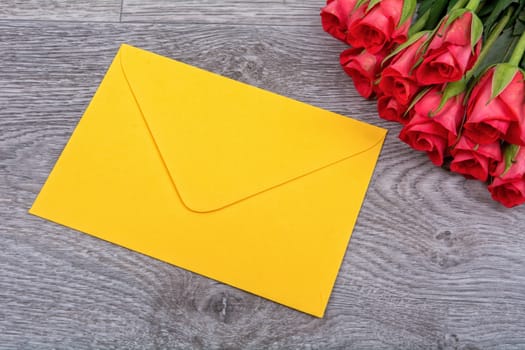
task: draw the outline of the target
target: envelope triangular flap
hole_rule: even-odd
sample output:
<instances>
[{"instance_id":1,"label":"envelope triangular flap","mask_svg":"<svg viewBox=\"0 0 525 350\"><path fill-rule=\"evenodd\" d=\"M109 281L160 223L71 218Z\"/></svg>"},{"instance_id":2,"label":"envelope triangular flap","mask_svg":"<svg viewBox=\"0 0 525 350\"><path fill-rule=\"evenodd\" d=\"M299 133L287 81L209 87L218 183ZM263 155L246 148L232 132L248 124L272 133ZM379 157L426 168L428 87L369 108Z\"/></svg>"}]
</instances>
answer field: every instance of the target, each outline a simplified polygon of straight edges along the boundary
<instances>
[{"instance_id":1,"label":"envelope triangular flap","mask_svg":"<svg viewBox=\"0 0 525 350\"><path fill-rule=\"evenodd\" d=\"M367 150L377 144L385 134L382 129L348 118L242 83L157 55L124 44L120 52L122 69L163 161L184 204L191 210L198 212L208 212L217 210Z\"/></svg>"}]
</instances>

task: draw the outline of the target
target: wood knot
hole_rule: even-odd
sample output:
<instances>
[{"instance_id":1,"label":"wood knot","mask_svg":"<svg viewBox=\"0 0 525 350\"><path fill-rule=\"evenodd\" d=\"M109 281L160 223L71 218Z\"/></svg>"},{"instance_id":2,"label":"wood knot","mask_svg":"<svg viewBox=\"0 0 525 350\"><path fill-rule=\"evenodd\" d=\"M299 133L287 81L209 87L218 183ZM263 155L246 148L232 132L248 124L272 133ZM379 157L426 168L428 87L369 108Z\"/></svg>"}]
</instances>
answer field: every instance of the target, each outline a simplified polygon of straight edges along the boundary
<instances>
[{"instance_id":1,"label":"wood knot","mask_svg":"<svg viewBox=\"0 0 525 350\"><path fill-rule=\"evenodd\" d=\"M205 311L210 314L216 319L221 322L226 323L231 323L234 319L234 314L239 305L242 301L241 299L225 293L215 295L211 296L204 310Z\"/></svg>"}]
</instances>

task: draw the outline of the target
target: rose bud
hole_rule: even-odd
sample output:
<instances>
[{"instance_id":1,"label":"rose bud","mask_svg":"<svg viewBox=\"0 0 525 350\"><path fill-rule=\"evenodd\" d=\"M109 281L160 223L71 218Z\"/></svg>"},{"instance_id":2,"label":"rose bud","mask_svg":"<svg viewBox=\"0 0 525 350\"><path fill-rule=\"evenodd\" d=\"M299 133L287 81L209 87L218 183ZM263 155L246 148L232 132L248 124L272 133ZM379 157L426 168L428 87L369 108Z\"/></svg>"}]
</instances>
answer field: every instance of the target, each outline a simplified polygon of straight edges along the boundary
<instances>
[{"instance_id":1,"label":"rose bud","mask_svg":"<svg viewBox=\"0 0 525 350\"><path fill-rule=\"evenodd\" d=\"M392 96L388 96L384 95L379 97L377 105L378 113L380 117L386 120L398 122L402 124L408 123L409 119L409 114L406 114L407 109L408 105L402 105Z\"/></svg>"},{"instance_id":2,"label":"rose bud","mask_svg":"<svg viewBox=\"0 0 525 350\"><path fill-rule=\"evenodd\" d=\"M470 11L467 11L450 23L448 23L448 18L454 14L454 11L444 18L436 34L431 38L426 51L423 55L423 60L416 70L416 77L418 82L422 85L440 84L448 82L452 82L460 80L469 69L472 68L478 57L482 42L481 38L482 28L482 24L478 17Z\"/></svg>"},{"instance_id":3,"label":"rose bud","mask_svg":"<svg viewBox=\"0 0 525 350\"><path fill-rule=\"evenodd\" d=\"M501 92L495 91L494 80L494 76L498 69L494 67L486 72L475 86L469 99L467 106L467 117L464 134L477 143L482 144L487 144L492 143L499 139L502 139L512 144L525 145L525 99L524 74L516 68L513 78L507 80L511 82L503 88ZM498 65L499 68L504 65Z\"/></svg>"},{"instance_id":4,"label":"rose bud","mask_svg":"<svg viewBox=\"0 0 525 350\"><path fill-rule=\"evenodd\" d=\"M371 98L375 91L375 81L380 71L381 63L386 54L381 53L373 54L360 48L351 48L342 52L340 56L340 63L345 71L353 80L354 86L360 95L366 98Z\"/></svg>"},{"instance_id":5,"label":"rose bud","mask_svg":"<svg viewBox=\"0 0 525 350\"><path fill-rule=\"evenodd\" d=\"M403 44L399 47L400 51L393 56L387 67L382 70L379 88L383 94L394 97L400 105L408 105L416 93L420 90L420 86L417 81L412 71L415 64L420 56L418 53L421 46L427 38L428 34L423 32L416 41L411 43L406 46Z\"/></svg>"},{"instance_id":6,"label":"rose bud","mask_svg":"<svg viewBox=\"0 0 525 350\"><path fill-rule=\"evenodd\" d=\"M350 14L355 6L357 0L328 0L326 6L321 9L321 18L323 29L334 37L342 41L346 41L347 31L348 27L347 27Z\"/></svg>"},{"instance_id":7,"label":"rose bud","mask_svg":"<svg viewBox=\"0 0 525 350\"><path fill-rule=\"evenodd\" d=\"M442 166L445 156L448 156L448 147L453 144L457 137L458 127L462 120L465 109L462 102L464 97L464 93L448 99L440 109L442 95L438 87L434 87L419 100L411 111L412 117L400 132L399 138L414 149L427 152L430 159L435 165Z\"/></svg>"},{"instance_id":8,"label":"rose bud","mask_svg":"<svg viewBox=\"0 0 525 350\"><path fill-rule=\"evenodd\" d=\"M454 158L450 165L450 169L455 172L463 175L467 178L473 178L485 182L490 174L494 173L496 166L502 159L501 146L499 142L484 145L480 145L474 142L467 137L462 135L452 150L451 153Z\"/></svg>"},{"instance_id":9,"label":"rose bud","mask_svg":"<svg viewBox=\"0 0 525 350\"><path fill-rule=\"evenodd\" d=\"M505 206L509 208L525 203L525 148L521 146L514 158L514 162L505 172L506 166L506 161L501 161L498 165L496 172L497 176L495 176L492 183L488 187L489 190L493 199L501 203Z\"/></svg>"},{"instance_id":10,"label":"rose bud","mask_svg":"<svg viewBox=\"0 0 525 350\"><path fill-rule=\"evenodd\" d=\"M414 11L408 6L404 9L404 2L411 2L411 0L382 0L369 9L366 2L353 12L348 27L347 42L354 47L360 47L365 48L372 53L377 53L385 49L391 48L394 44L398 44L406 41L411 18ZM404 10L409 12L403 13Z\"/></svg>"}]
</instances>

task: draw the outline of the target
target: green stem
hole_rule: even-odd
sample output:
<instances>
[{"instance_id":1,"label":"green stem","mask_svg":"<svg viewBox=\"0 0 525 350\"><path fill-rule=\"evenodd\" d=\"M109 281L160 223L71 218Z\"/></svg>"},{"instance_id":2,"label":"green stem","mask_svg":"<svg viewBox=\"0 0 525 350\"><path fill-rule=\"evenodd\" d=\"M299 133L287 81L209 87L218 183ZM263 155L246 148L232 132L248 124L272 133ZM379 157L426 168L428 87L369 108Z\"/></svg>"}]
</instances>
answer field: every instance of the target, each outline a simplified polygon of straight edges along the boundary
<instances>
[{"instance_id":1,"label":"green stem","mask_svg":"<svg viewBox=\"0 0 525 350\"><path fill-rule=\"evenodd\" d=\"M487 4L487 1L483 1L483 0L482 1L478 7L477 9L477 13L479 13L483 10L484 6L488 5Z\"/></svg>"},{"instance_id":2,"label":"green stem","mask_svg":"<svg viewBox=\"0 0 525 350\"><path fill-rule=\"evenodd\" d=\"M409 30L408 35L410 37L414 34L422 30L425 26L430 16L431 9L428 9L423 15L418 18L414 24L412 24Z\"/></svg>"},{"instance_id":3,"label":"green stem","mask_svg":"<svg viewBox=\"0 0 525 350\"><path fill-rule=\"evenodd\" d=\"M463 8L466 5L468 0L458 0L454 6L449 10L451 11L459 8Z\"/></svg>"},{"instance_id":4,"label":"green stem","mask_svg":"<svg viewBox=\"0 0 525 350\"><path fill-rule=\"evenodd\" d=\"M474 12L476 11L480 3L480 0L470 0L466 6L465 7L465 8L470 10Z\"/></svg>"},{"instance_id":5,"label":"green stem","mask_svg":"<svg viewBox=\"0 0 525 350\"><path fill-rule=\"evenodd\" d=\"M466 74L465 79L468 81L472 76L476 70L484 60L491 48L506 26L509 21L511 17L513 12L513 8L509 8L506 13L504 17L500 20L494 28L485 42L476 62L472 68Z\"/></svg>"},{"instance_id":6,"label":"green stem","mask_svg":"<svg viewBox=\"0 0 525 350\"><path fill-rule=\"evenodd\" d=\"M521 60L525 52L525 32L523 32L519 40L514 49L511 57L508 63L514 66L519 66Z\"/></svg>"}]
</instances>

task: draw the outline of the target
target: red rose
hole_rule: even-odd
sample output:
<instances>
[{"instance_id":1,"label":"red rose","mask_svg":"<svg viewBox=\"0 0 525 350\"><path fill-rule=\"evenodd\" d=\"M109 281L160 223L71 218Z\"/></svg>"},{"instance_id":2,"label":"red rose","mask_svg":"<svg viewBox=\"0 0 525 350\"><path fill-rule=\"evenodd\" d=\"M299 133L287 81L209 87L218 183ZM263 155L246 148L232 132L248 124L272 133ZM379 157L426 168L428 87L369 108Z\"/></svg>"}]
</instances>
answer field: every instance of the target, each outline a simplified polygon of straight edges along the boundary
<instances>
[{"instance_id":1,"label":"red rose","mask_svg":"<svg viewBox=\"0 0 525 350\"><path fill-rule=\"evenodd\" d=\"M464 126L465 130L464 133L475 142L481 144L485 144L494 142L500 138L512 144L525 145L525 98L524 77L522 72L518 71L508 86L496 97L491 99L493 79L495 68L491 68L483 75L478 84L476 84L469 99L467 106L467 120Z\"/></svg>"},{"instance_id":2,"label":"red rose","mask_svg":"<svg viewBox=\"0 0 525 350\"><path fill-rule=\"evenodd\" d=\"M465 108L462 103L465 94L459 95L449 99L438 113L434 114L440 103L442 96L438 88L434 87L415 104L414 108L411 112L413 115L411 120L404 127L401 131L399 138L414 149L427 152L430 159L435 165L441 166L445 157L448 153L447 148L454 142L457 137L458 127L462 120Z\"/></svg>"},{"instance_id":3,"label":"red rose","mask_svg":"<svg viewBox=\"0 0 525 350\"><path fill-rule=\"evenodd\" d=\"M473 14L469 11L464 14L453 21L449 26L445 28L446 18L443 21L441 26L436 35L433 36L426 51L423 56L423 61L420 66L416 69L416 77L418 82L422 85L440 84L460 80L464 75L475 63L479 54L481 46L481 37L477 42L473 50L471 44L471 25L473 18Z\"/></svg>"},{"instance_id":4,"label":"red rose","mask_svg":"<svg viewBox=\"0 0 525 350\"><path fill-rule=\"evenodd\" d=\"M428 35L425 34L419 39L404 49L394 56L386 68L382 71L379 86L380 90L386 95L390 96L394 96L398 103L402 105L408 105L416 93L420 90L420 86L417 82L412 70L419 56L418 51Z\"/></svg>"},{"instance_id":5,"label":"red rose","mask_svg":"<svg viewBox=\"0 0 525 350\"><path fill-rule=\"evenodd\" d=\"M350 14L355 6L357 0L328 0L326 6L321 11L321 18L323 29L336 38L342 41L346 41L347 31L348 27L347 27Z\"/></svg>"},{"instance_id":6,"label":"red rose","mask_svg":"<svg viewBox=\"0 0 525 350\"><path fill-rule=\"evenodd\" d=\"M404 124L408 123L409 119L409 115L405 115L408 106L402 105L392 96L388 96L384 95L379 98L377 103L378 113L380 117L386 120L398 122Z\"/></svg>"},{"instance_id":7,"label":"red rose","mask_svg":"<svg viewBox=\"0 0 525 350\"><path fill-rule=\"evenodd\" d=\"M365 48L372 53L376 53L389 48L395 43L401 43L407 40L407 35L411 20L406 21L400 26L398 26L401 18L404 2L403 0L382 0L369 11L365 13L366 6L362 6L356 10L351 16L348 28L347 41L351 46Z\"/></svg>"},{"instance_id":8,"label":"red rose","mask_svg":"<svg viewBox=\"0 0 525 350\"><path fill-rule=\"evenodd\" d=\"M360 48L351 48L342 52L340 56L340 63L345 71L353 80L354 86L362 97L369 98L375 93L375 81L380 71L381 63L385 55L384 53L374 54Z\"/></svg>"},{"instance_id":9,"label":"red rose","mask_svg":"<svg viewBox=\"0 0 525 350\"><path fill-rule=\"evenodd\" d=\"M501 146L499 142L484 145L480 145L474 142L467 137L463 135L454 147L451 152L454 158L450 166L451 170L463 175L468 178L474 178L482 181L486 181L489 174L493 174L497 165L502 159Z\"/></svg>"},{"instance_id":10,"label":"red rose","mask_svg":"<svg viewBox=\"0 0 525 350\"><path fill-rule=\"evenodd\" d=\"M501 203L505 206L509 208L525 203L525 148L521 147L517 154L515 162L506 173L504 173L505 167L505 161L499 162L496 172L500 176L496 176L493 181L488 187L493 199Z\"/></svg>"}]
</instances>

